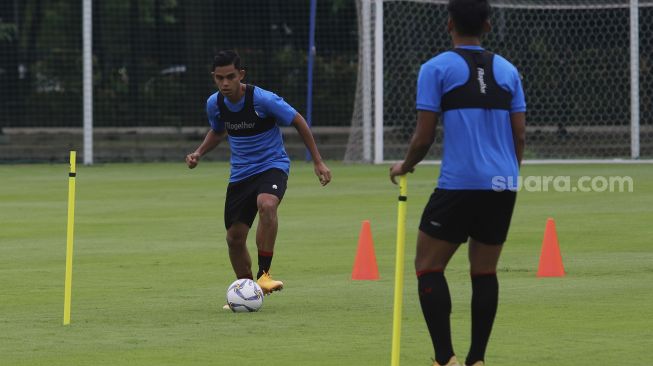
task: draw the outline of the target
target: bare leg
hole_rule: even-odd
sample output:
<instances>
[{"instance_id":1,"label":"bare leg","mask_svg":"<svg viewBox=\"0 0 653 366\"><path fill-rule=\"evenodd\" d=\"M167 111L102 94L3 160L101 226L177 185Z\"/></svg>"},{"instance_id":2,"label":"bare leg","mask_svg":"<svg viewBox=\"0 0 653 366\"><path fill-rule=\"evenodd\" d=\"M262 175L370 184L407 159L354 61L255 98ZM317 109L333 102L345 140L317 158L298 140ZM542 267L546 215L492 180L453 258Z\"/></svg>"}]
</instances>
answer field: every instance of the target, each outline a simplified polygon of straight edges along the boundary
<instances>
[{"instance_id":1,"label":"bare leg","mask_svg":"<svg viewBox=\"0 0 653 366\"><path fill-rule=\"evenodd\" d=\"M457 250L460 244L455 244L439 239L434 238L419 230L418 235L415 263L415 268L416 272L435 271L444 271L448 263Z\"/></svg>"},{"instance_id":2,"label":"bare leg","mask_svg":"<svg viewBox=\"0 0 653 366\"><path fill-rule=\"evenodd\" d=\"M257 203L259 219L256 236L256 241L258 249L261 251L273 253L278 229L278 224L277 209L280 202L279 198L274 195L265 193L260 193L257 198Z\"/></svg>"},{"instance_id":3,"label":"bare leg","mask_svg":"<svg viewBox=\"0 0 653 366\"><path fill-rule=\"evenodd\" d=\"M497 266L503 245L491 245L485 244L472 238L469 243L469 252L470 272L473 276L485 274L496 274Z\"/></svg>"},{"instance_id":4,"label":"bare leg","mask_svg":"<svg viewBox=\"0 0 653 366\"><path fill-rule=\"evenodd\" d=\"M228 246L230 259L232 266L237 278L253 278L251 268L252 262L246 245L246 241L249 231L249 227L245 224L241 222L235 222L227 231L227 236L226 238Z\"/></svg>"}]
</instances>

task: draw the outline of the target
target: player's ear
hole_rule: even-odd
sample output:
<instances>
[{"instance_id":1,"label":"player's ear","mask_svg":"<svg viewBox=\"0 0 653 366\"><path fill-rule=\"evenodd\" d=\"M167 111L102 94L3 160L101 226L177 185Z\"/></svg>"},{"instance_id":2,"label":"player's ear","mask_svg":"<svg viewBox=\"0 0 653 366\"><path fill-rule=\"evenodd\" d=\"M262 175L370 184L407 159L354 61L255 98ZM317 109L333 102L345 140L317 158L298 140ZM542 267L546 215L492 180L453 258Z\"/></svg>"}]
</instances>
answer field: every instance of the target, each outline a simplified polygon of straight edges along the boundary
<instances>
[{"instance_id":1,"label":"player's ear","mask_svg":"<svg viewBox=\"0 0 653 366\"><path fill-rule=\"evenodd\" d=\"M244 69L240 69L242 70L239 70L239 74L240 80L243 80L245 77L246 71Z\"/></svg>"},{"instance_id":2,"label":"player's ear","mask_svg":"<svg viewBox=\"0 0 653 366\"><path fill-rule=\"evenodd\" d=\"M447 32L451 35L454 29L454 25L453 20L451 17L448 17L447 26Z\"/></svg>"},{"instance_id":3,"label":"player's ear","mask_svg":"<svg viewBox=\"0 0 653 366\"><path fill-rule=\"evenodd\" d=\"M489 33L491 31L492 27L490 20L486 20L483 26L483 33Z\"/></svg>"}]
</instances>

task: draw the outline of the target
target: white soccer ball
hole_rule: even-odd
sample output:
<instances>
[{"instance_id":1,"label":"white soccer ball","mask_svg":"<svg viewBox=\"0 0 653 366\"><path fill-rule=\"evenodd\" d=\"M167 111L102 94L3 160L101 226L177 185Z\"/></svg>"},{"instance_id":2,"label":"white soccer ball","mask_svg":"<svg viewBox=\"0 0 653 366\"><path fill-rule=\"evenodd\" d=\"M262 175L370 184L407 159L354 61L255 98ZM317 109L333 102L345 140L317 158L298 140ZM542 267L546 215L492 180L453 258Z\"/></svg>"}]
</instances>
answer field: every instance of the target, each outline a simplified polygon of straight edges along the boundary
<instances>
[{"instance_id":1,"label":"white soccer ball","mask_svg":"<svg viewBox=\"0 0 653 366\"><path fill-rule=\"evenodd\" d=\"M263 301L263 293L259 285L251 279L238 279L229 286L227 292L227 303L233 312L256 312L262 307Z\"/></svg>"}]
</instances>

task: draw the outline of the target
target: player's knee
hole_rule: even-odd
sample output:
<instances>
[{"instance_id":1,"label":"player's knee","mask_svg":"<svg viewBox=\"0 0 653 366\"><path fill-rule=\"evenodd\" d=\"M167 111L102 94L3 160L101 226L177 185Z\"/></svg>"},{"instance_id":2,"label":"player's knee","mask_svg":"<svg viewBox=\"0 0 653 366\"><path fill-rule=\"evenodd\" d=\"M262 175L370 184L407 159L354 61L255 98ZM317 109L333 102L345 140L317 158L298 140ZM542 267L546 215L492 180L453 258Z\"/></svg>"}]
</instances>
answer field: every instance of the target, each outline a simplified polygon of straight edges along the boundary
<instances>
[{"instance_id":1,"label":"player's knee","mask_svg":"<svg viewBox=\"0 0 653 366\"><path fill-rule=\"evenodd\" d=\"M440 272L444 272L446 267L446 263L442 263L438 261L433 261L423 257L416 256L414 262L414 266L416 273Z\"/></svg>"},{"instance_id":2,"label":"player's knee","mask_svg":"<svg viewBox=\"0 0 653 366\"><path fill-rule=\"evenodd\" d=\"M227 235L226 240L229 247L236 248L246 246L246 236L245 236L238 234L231 233L227 233Z\"/></svg>"},{"instance_id":3,"label":"player's knee","mask_svg":"<svg viewBox=\"0 0 653 366\"><path fill-rule=\"evenodd\" d=\"M277 202L273 200L264 199L257 202L258 210L260 216L272 216L276 214L277 206Z\"/></svg>"}]
</instances>

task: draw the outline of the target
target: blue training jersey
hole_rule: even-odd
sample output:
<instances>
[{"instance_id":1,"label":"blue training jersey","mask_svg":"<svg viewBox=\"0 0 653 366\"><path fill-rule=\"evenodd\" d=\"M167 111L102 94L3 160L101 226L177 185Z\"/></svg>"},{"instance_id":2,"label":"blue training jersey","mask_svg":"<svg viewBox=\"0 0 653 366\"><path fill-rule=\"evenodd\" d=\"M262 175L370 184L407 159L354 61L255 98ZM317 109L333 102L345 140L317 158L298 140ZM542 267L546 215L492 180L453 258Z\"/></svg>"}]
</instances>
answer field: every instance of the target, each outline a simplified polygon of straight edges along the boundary
<instances>
[{"instance_id":1,"label":"blue training jersey","mask_svg":"<svg viewBox=\"0 0 653 366\"><path fill-rule=\"evenodd\" d=\"M510 110L472 108L450 109L441 114L444 133L443 154L440 175L437 185L441 189L464 190L493 190L493 177L501 177L509 182L515 182L508 189L515 190L519 171L512 132L510 113L526 112L525 98L518 71L510 62L498 55L494 55L493 64L494 77L499 87L509 92L512 96ZM443 95L457 87L464 85L469 79L469 66L461 56L454 52L447 51L440 54L423 64L420 70L417 86L417 109L441 113L441 103ZM462 46L461 48L473 50L484 50L477 46Z\"/></svg>"},{"instance_id":2,"label":"blue training jersey","mask_svg":"<svg viewBox=\"0 0 653 366\"><path fill-rule=\"evenodd\" d=\"M289 175L290 160L285 150L279 125L289 126L297 113L295 109L274 93L255 86L253 94L253 106L256 114L261 118L273 117L276 121L276 125L267 131L251 136L228 136L231 153L231 169L230 182L237 182L256 174L274 168L280 169ZM219 91L208 97L206 108L208 120L211 127L215 132L220 133L225 130L225 126L220 117L220 111L217 103ZM224 98L224 104L231 112L237 112L245 108L245 94L239 102L231 103L228 98Z\"/></svg>"}]
</instances>

